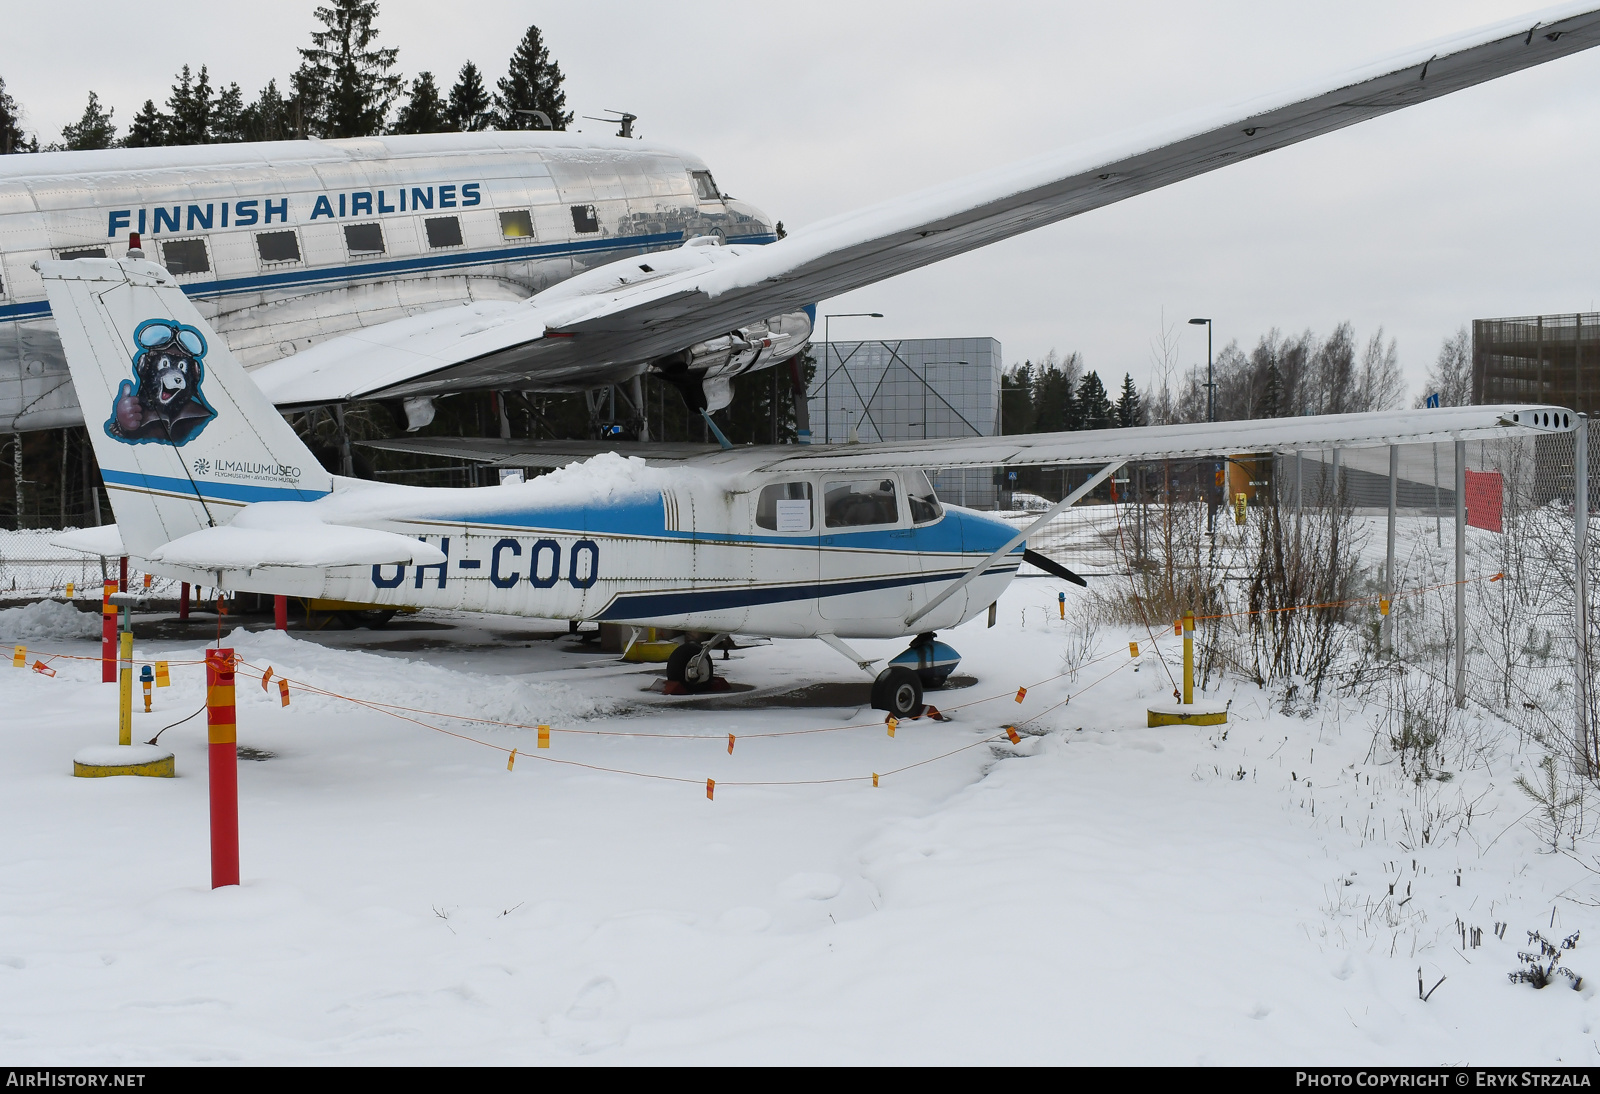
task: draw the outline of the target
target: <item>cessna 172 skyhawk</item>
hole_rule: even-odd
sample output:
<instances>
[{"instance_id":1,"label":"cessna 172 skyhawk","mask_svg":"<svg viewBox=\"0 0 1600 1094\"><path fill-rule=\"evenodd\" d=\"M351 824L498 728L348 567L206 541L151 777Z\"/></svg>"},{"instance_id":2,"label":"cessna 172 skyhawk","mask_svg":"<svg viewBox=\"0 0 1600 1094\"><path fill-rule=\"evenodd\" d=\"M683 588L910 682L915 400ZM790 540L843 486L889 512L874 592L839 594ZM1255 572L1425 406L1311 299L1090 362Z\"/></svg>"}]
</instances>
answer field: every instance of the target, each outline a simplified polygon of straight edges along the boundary
<instances>
[{"instance_id":1,"label":"cessna 172 skyhawk","mask_svg":"<svg viewBox=\"0 0 1600 1094\"><path fill-rule=\"evenodd\" d=\"M441 607L570 620L601 620L714 634L710 643L683 642L668 665L669 678L691 688L711 681L710 649L729 634L820 638L870 672L847 638L918 635L913 647L875 676L873 704L900 716L921 712L922 685L943 682L955 655L932 637L992 605L1026 559L1068 578L1065 568L1026 549L1026 536L1130 459L1494 438L1571 430L1574 415L1553 406L1487 406L873 445L754 447L719 451L664 468L606 453L527 483L470 489L417 488L332 476L321 467L165 269L142 259L83 259L39 264L75 383L92 415L89 433L118 519L118 547L160 575L228 589L399 606ZM1100 464L1100 471L1022 533L993 518L939 503L924 468L1044 464Z\"/></svg>"},{"instance_id":2,"label":"cessna 172 skyhawk","mask_svg":"<svg viewBox=\"0 0 1600 1094\"><path fill-rule=\"evenodd\" d=\"M698 158L646 143L566 133L486 133L0 156L0 431L94 423L71 391L36 261L122 254L129 233L137 231L279 407L323 406L358 399L402 399L413 424L429 420L433 396L472 389L575 390L622 384L651 371L677 383L693 408L726 406L733 376L794 358L810 337L815 302L1050 223L1593 46L1600 41L1600 14L1579 4L1555 8L1407 51L1337 78L950 183L796 230L781 240L765 214L723 196Z\"/></svg>"}]
</instances>

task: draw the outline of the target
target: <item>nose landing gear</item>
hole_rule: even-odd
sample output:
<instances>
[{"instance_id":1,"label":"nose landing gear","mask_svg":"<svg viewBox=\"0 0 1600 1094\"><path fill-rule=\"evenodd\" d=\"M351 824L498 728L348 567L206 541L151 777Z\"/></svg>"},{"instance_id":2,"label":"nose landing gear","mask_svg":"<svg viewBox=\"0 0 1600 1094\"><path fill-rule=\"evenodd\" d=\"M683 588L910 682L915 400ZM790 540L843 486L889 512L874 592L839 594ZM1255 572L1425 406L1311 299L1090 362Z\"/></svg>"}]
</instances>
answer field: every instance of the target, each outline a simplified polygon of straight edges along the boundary
<instances>
[{"instance_id":1,"label":"nose landing gear","mask_svg":"<svg viewBox=\"0 0 1600 1094\"><path fill-rule=\"evenodd\" d=\"M933 632L925 632L917 637L906 651L891 660L888 666L875 679L872 692L872 707L886 711L895 718L910 718L919 716L924 712L923 691L941 688L960 662L960 656L953 648L936 640Z\"/></svg>"},{"instance_id":2,"label":"nose landing gear","mask_svg":"<svg viewBox=\"0 0 1600 1094\"><path fill-rule=\"evenodd\" d=\"M673 651L667 662L667 683L664 690L666 694L676 695L691 694L707 691L725 691L730 689L727 680L714 674L712 652L729 636L718 635L703 646L699 643L686 641Z\"/></svg>"}]
</instances>

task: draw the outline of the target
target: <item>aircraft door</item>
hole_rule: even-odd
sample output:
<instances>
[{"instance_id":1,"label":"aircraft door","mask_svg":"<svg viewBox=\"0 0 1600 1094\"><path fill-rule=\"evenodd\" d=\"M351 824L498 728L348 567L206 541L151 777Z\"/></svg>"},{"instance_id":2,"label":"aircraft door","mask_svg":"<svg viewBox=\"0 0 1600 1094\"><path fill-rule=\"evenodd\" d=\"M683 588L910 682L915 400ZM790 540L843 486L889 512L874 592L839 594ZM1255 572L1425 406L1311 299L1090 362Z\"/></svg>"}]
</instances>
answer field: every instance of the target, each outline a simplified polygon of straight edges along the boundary
<instances>
[{"instance_id":1,"label":"aircraft door","mask_svg":"<svg viewBox=\"0 0 1600 1094\"><path fill-rule=\"evenodd\" d=\"M896 475L880 472L825 479L822 485L823 516L819 557L819 613L824 620L854 624L846 629L855 634L898 633L922 574L914 548L915 533L908 523L904 496Z\"/></svg>"},{"instance_id":2,"label":"aircraft door","mask_svg":"<svg viewBox=\"0 0 1600 1094\"><path fill-rule=\"evenodd\" d=\"M909 537L908 550L915 551L915 563L923 579L910 587L908 615L920 609L945 586L944 576L961 569L961 532L958 522L946 519L935 490L924 471L918 470L903 474L903 480L910 527L905 534ZM957 593L953 599L964 603L965 593Z\"/></svg>"}]
</instances>

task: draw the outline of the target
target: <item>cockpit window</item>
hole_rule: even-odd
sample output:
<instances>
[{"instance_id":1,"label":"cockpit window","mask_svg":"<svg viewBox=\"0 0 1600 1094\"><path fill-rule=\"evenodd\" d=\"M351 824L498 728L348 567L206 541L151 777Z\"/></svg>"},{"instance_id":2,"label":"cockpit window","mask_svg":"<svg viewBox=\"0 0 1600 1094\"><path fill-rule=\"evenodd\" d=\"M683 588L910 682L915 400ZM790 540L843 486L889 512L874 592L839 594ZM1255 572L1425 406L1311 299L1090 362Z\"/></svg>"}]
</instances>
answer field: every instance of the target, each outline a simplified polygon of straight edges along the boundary
<instances>
[{"instance_id":1,"label":"cockpit window","mask_svg":"<svg viewBox=\"0 0 1600 1094\"><path fill-rule=\"evenodd\" d=\"M694 171L692 175L697 200L701 202L710 202L720 200L720 193L709 171Z\"/></svg>"},{"instance_id":2,"label":"cockpit window","mask_svg":"<svg viewBox=\"0 0 1600 1094\"><path fill-rule=\"evenodd\" d=\"M757 502L756 522L759 528L781 532L810 532L813 526L812 488L809 482L791 482L769 485L762 489Z\"/></svg>"},{"instance_id":3,"label":"cockpit window","mask_svg":"<svg viewBox=\"0 0 1600 1094\"><path fill-rule=\"evenodd\" d=\"M891 478L827 482L825 488L826 526L833 528L894 524L898 522L895 481Z\"/></svg>"},{"instance_id":4,"label":"cockpit window","mask_svg":"<svg viewBox=\"0 0 1600 1094\"><path fill-rule=\"evenodd\" d=\"M913 523L920 524L938 520L942 513L942 509L934 489L925 473L920 471L907 475L908 506Z\"/></svg>"}]
</instances>

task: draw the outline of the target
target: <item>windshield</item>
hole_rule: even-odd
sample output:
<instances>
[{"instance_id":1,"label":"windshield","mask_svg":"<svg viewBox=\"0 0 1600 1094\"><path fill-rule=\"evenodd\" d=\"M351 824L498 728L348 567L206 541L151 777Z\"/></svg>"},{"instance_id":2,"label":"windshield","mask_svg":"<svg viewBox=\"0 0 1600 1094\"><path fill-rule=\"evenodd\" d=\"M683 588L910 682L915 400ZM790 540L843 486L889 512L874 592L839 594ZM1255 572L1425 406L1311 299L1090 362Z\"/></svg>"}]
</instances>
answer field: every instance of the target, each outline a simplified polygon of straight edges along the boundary
<instances>
[{"instance_id":1,"label":"windshield","mask_svg":"<svg viewBox=\"0 0 1600 1094\"><path fill-rule=\"evenodd\" d=\"M942 509L935 490L925 472L918 471L907 474L906 481L909 507L913 523L919 524L935 521L942 515Z\"/></svg>"}]
</instances>

